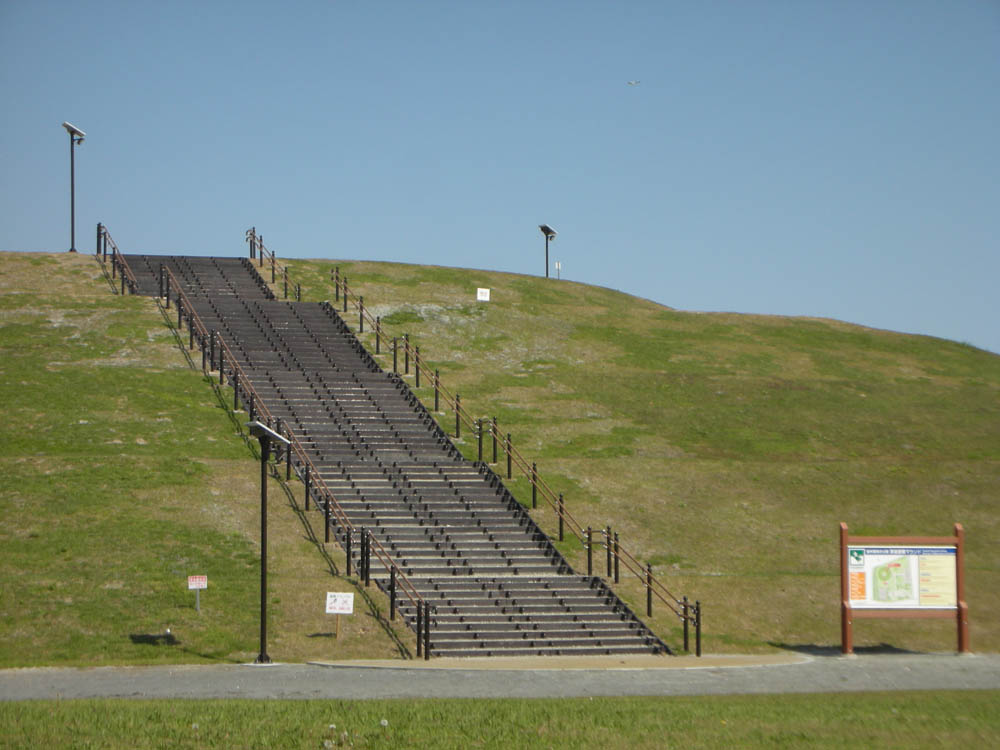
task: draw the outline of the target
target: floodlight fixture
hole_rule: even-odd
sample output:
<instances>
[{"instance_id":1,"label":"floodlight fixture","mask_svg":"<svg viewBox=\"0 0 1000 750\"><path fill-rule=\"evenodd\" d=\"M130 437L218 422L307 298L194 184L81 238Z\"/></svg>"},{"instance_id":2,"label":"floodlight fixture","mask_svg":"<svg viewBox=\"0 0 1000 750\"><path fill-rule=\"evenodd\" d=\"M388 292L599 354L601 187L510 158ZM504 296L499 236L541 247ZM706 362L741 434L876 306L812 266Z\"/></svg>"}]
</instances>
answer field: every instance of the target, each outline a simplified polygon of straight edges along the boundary
<instances>
[{"instance_id":1,"label":"floodlight fixture","mask_svg":"<svg viewBox=\"0 0 1000 750\"><path fill-rule=\"evenodd\" d=\"M71 174L71 245L70 252L77 252L75 246L75 147L83 142L86 134L81 130L68 122L63 122L62 125L67 131L70 137Z\"/></svg>"},{"instance_id":2,"label":"floodlight fixture","mask_svg":"<svg viewBox=\"0 0 1000 750\"><path fill-rule=\"evenodd\" d=\"M546 224L542 224L538 227L545 237L545 277L549 279L549 242L554 239L557 233L553 228Z\"/></svg>"},{"instance_id":3,"label":"floodlight fixture","mask_svg":"<svg viewBox=\"0 0 1000 750\"><path fill-rule=\"evenodd\" d=\"M270 664L271 660L267 653L266 645L267 635L266 627L267 621L267 485L268 463L272 441L276 441L280 444L288 445L291 441L258 420L247 423L250 434L259 440L261 449L261 566L260 593L260 644L259 653L255 660L256 664Z\"/></svg>"}]
</instances>

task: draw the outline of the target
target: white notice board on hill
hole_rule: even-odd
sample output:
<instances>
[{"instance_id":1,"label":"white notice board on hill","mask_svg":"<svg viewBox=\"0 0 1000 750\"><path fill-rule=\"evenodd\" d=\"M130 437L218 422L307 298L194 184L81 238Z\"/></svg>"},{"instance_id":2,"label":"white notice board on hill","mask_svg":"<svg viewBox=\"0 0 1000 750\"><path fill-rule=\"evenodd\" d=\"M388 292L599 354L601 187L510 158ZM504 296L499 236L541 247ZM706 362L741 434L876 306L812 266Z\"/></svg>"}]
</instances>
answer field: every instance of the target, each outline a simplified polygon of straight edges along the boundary
<instances>
[{"instance_id":1,"label":"white notice board on hill","mask_svg":"<svg viewBox=\"0 0 1000 750\"><path fill-rule=\"evenodd\" d=\"M353 614L353 609L354 593L327 592L326 605L326 614Z\"/></svg>"}]
</instances>

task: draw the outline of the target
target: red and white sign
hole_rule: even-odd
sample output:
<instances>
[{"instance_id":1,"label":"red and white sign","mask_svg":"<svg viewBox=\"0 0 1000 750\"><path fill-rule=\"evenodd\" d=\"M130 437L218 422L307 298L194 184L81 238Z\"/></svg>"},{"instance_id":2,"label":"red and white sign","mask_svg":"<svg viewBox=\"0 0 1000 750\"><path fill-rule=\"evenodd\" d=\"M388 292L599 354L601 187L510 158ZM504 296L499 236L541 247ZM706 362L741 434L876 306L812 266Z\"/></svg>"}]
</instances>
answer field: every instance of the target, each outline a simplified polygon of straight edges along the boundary
<instances>
[{"instance_id":1,"label":"red and white sign","mask_svg":"<svg viewBox=\"0 0 1000 750\"><path fill-rule=\"evenodd\" d=\"M326 614L353 614L354 593L346 593L328 592L326 602Z\"/></svg>"},{"instance_id":2,"label":"red and white sign","mask_svg":"<svg viewBox=\"0 0 1000 750\"><path fill-rule=\"evenodd\" d=\"M207 575L196 575L194 576L188 576L188 590L202 590L207 589Z\"/></svg>"}]
</instances>

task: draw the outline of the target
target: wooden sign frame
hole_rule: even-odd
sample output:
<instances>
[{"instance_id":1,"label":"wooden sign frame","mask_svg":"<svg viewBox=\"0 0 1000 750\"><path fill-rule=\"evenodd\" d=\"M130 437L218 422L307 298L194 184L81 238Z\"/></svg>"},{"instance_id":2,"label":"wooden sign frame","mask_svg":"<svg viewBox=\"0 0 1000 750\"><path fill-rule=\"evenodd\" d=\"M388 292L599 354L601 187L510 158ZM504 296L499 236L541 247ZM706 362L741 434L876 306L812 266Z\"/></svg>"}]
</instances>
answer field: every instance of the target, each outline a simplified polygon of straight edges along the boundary
<instances>
[{"instance_id":1,"label":"wooden sign frame","mask_svg":"<svg viewBox=\"0 0 1000 750\"><path fill-rule=\"evenodd\" d=\"M958 653L969 653L969 617L964 588L964 530L961 524L955 523L953 536L896 537L892 536L849 536L847 524L842 522L840 526L841 598L842 654L853 654L853 618L917 618L940 619L956 618ZM954 547L956 558L956 606L945 608L860 608L851 606L848 564L848 548L852 546L913 546L928 545Z\"/></svg>"}]
</instances>

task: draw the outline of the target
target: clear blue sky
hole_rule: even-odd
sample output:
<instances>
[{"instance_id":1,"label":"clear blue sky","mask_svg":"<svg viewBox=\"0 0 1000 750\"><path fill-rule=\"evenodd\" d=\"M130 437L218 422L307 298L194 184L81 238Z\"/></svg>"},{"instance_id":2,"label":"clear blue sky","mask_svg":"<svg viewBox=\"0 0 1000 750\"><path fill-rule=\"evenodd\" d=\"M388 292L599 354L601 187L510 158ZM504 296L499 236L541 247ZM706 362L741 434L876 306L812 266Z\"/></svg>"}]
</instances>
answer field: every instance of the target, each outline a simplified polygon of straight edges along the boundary
<instances>
[{"instance_id":1,"label":"clear blue sky","mask_svg":"<svg viewBox=\"0 0 1000 750\"><path fill-rule=\"evenodd\" d=\"M77 247L92 251L95 223L103 221L126 252L243 254L243 232L254 224L279 256L388 260L544 274L542 221L560 231L550 250L566 278L613 287L682 309L818 316L955 339L1000 353L1000 257L1000 3L995 0L736 1L398 2L69 2L0 0L0 250L63 250L69 247L69 148L64 119L88 132L77 152Z\"/></svg>"}]
</instances>

